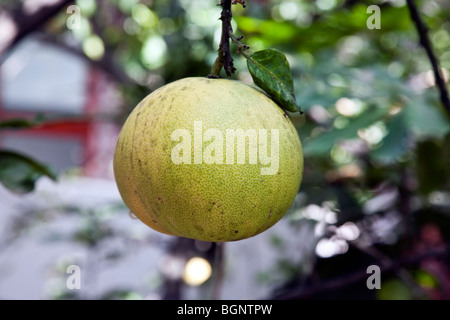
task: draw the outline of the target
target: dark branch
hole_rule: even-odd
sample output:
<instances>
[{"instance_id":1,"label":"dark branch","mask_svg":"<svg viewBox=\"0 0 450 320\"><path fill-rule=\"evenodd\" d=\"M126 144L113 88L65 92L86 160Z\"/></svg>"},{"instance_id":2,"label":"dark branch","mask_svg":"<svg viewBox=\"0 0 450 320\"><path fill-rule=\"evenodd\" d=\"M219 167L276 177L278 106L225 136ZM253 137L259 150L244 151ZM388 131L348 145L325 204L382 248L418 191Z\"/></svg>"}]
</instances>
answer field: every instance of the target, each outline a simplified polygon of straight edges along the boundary
<instances>
[{"instance_id":1,"label":"dark branch","mask_svg":"<svg viewBox=\"0 0 450 320\"><path fill-rule=\"evenodd\" d=\"M233 59L230 51L229 34L232 30L231 21L232 17L231 6L231 0L222 0L221 3L223 9L221 15L220 20L222 20L222 33L219 51L219 58L223 61L224 69L227 75L228 76L232 76L231 75L235 70L233 63Z\"/></svg>"},{"instance_id":2,"label":"dark branch","mask_svg":"<svg viewBox=\"0 0 450 320\"><path fill-rule=\"evenodd\" d=\"M436 84L440 92L440 96L442 103L444 107L450 116L450 101L448 93L445 82L441 73L441 70L439 66L439 63L433 51L432 45L429 38L428 33L427 27L421 18L415 3L414 0L407 0L407 4L409 9L411 18L415 25L420 39L421 44L425 49L432 66L435 78Z\"/></svg>"},{"instance_id":3,"label":"dark branch","mask_svg":"<svg viewBox=\"0 0 450 320\"><path fill-rule=\"evenodd\" d=\"M220 299L220 295L223 283L225 270L224 269L225 265L224 256L225 256L224 249L225 243L221 242L217 242L219 243L216 243L215 254L215 258L214 265L216 272L215 272L213 285L212 292L211 296L212 300L216 300Z\"/></svg>"},{"instance_id":4,"label":"dark branch","mask_svg":"<svg viewBox=\"0 0 450 320\"><path fill-rule=\"evenodd\" d=\"M233 31L231 24L232 15L231 8L232 2L235 3L235 1L229 0L221 0L220 7L221 5L222 9L220 20L222 21L222 28L221 39L218 52L218 57L215 62L211 70L209 77L215 78L220 77L220 72L223 67L228 77L232 75L236 69L234 68L233 61L230 50L230 43L229 34Z\"/></svg>"},{"instance_id":5,"label":"dark branch","mask_svg":"<svg viewBox=\"0 0 450 320\"><path fill-rule=\"evenodd\" d=\"M69 4L73 2L73 0L61 0L49 5L43 6L36 12L30 15L30 14L25 13L21 4L17 9L13 11L10 15L14 23L15 28L14 33L9 41L0 45L0 57L7 52L25 37L32 32L37 30Z\"/></svg>"},{"instance_id":6,"label":"dark branch","mask_svg":"<svg viewBox=\"0 0 450 320\"><path fill-rule=\"evenodd\" d=\"M282 300L289 300L306 299L311 298L319 294L331 291L335 291L366 280L370 275L364 270L350 274L346 276L335 278L311 287L297 289L279 294L274 297L268 298L271 300L275 299ZM431 251L415 256L409 258L396 261L391 261L381 266L381 273L384 274L391 272L398 272L404 268L416 265L422 261L429 258L441 258L448 257L450 253L450 247L444 247L444 248Z\"/></svg>"}]
</instances>

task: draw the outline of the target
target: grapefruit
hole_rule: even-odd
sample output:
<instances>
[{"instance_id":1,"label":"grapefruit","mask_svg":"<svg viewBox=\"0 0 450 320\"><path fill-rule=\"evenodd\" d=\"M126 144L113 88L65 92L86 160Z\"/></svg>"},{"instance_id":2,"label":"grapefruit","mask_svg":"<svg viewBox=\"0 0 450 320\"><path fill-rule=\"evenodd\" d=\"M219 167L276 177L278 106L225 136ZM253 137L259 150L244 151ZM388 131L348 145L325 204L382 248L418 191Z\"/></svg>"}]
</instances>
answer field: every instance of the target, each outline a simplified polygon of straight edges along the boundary
<instances>
[{"instance_id":1,"label":"grapefruit","mask_svg":"<svg viewBox=\"0 0 450 320\"><path fill-rule=\"evenodd\" d=\"M297 132L286 113L263 92L254 86L235 80L193 77L179 80L168 84L151 93L135 107L125 122L119 135L114 156L114 174L121 197L132 213L150 227L165 234L215 242L240 240L254 236L271 227L281 219L290 207L300 187L303 170L303 156L301 143Z\"/></svg>"}]
</instances>

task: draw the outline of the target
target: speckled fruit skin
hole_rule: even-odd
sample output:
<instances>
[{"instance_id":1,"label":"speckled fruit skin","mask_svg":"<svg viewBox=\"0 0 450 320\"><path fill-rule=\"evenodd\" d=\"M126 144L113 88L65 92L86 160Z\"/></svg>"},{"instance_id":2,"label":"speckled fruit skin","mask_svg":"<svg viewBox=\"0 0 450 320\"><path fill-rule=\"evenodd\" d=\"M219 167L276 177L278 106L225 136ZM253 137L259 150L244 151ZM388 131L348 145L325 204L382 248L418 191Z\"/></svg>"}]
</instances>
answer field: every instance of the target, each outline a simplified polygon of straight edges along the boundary
<instances>
[{"instance_id":1,"label":"speckled fruit skin","mask_svg":"<svg viewBox=\"0 0 450 320\"><path fill-rule=\"evenodd\" d=\"M122 128L117 143L114 158L114 173L119 191L126 205L138 218L153 229L166 234L207 241L219 242L240 240L254 236L271 227L282 218L291 205L299 189L303 171L303 157L301 143L295 128L283 110L262 92L254 87L236 80L200 78L185 78L166 85L153 92L140 102L131 113ZM177 129L186 129L193 134L194 121L202 121L203 131L214 128L224 131L228 129L272 129L279 129L279 171L273 175L261 175L260 164L230 164L174 164L171 157L172 148L180 142L171 140L172 132ZM204 147L210 142L203 142Z\"/></svg>"}]
</instances>

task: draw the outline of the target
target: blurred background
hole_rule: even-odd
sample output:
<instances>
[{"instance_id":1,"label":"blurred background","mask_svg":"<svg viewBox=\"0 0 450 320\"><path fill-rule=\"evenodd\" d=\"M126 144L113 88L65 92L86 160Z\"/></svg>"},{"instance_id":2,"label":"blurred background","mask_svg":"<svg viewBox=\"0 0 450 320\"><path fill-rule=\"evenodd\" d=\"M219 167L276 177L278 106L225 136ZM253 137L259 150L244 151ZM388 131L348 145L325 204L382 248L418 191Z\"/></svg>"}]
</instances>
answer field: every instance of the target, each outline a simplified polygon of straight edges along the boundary
<instances>
[{"instance_id":1,"label":"blurred background","mask_svg":"<svg viewBox=\"0 0 450 320\"><path fill-rule=\"evenodd\" d=\"M220 7L213 0L0 0L0 299L450 299L450 115L442 106L429 60L422 46L404 0L365 1L351 0L248 0L245 10L239 5L233 6L233 29L253 51L274 47L286 54L290 63L298 103L305 111L304 115L290 114L303 143L305 160L304 179L295 201L286 216L274 227L250 240L219 244L166 236L153 231L131 215L118 194L112 172L112 156L121 125L137 102L162 85L184 77L207 75L216 57L220 38ZM450 70L450 0L416 1L446 81ZM381 289L368 289L369 265L379 265L381 272ZM234 54L237 71L233 77L251 83L244 58ZM80 266L81 289L69 289L70 265ZM367 20L374 14L366 9L375 3L380 9L380 29L369 29Z\"/></svg>"}]
</instances>

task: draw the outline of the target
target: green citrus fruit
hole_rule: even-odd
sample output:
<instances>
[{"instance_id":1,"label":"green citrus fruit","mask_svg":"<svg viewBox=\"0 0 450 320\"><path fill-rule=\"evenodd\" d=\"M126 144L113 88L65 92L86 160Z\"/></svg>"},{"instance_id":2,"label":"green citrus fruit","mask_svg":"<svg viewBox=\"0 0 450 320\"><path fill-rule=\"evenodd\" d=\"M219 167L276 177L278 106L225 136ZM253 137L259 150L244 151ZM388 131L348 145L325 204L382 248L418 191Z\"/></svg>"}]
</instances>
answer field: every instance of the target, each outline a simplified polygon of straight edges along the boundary
<instances>
[{"instance_id":1,"label":"green citrus fruit","mask_svg":"<svg viewBox=\"0 0 450 320\"><path fill-rule=\"evenodd\" d=\"M259 89L239 81L222 79L186 78L166 85L151 93L134 108L123 126L118 139L114 157L114 172L119 191L126 205L139 219L152 228L163 233L206 241L230 241L243 239L254 236L271 227L282 218L291 205L302 181L303 161L302 146L295 128L283 110Z\"/></svg>"}]
</instances>

